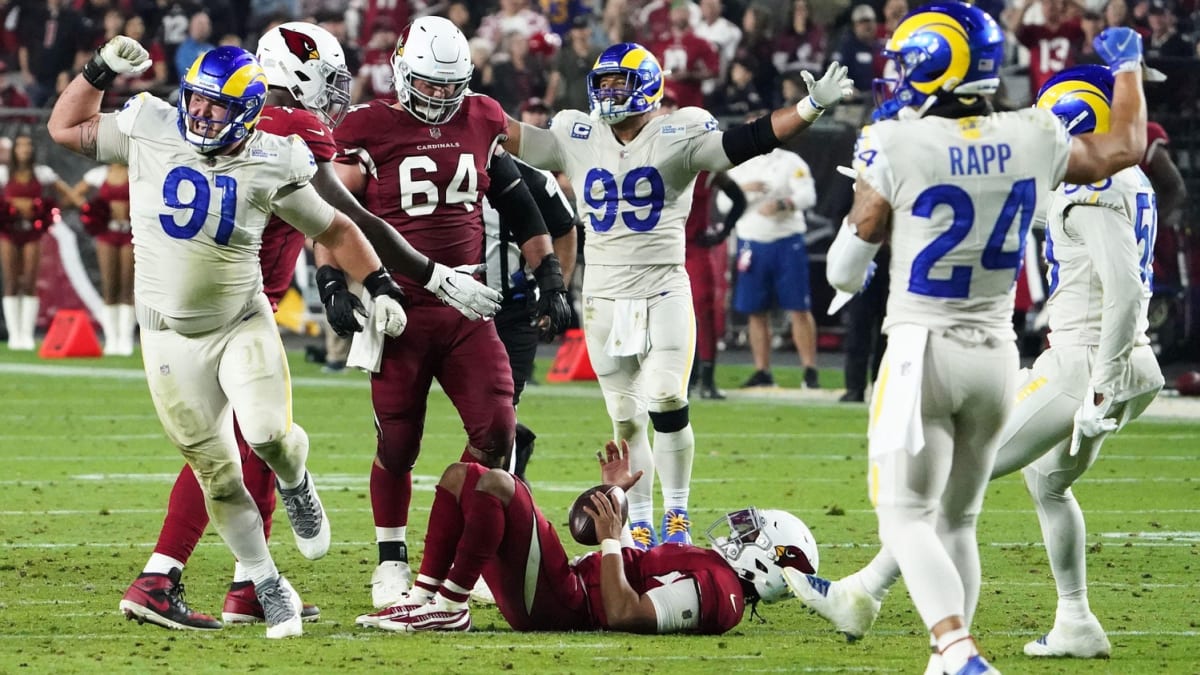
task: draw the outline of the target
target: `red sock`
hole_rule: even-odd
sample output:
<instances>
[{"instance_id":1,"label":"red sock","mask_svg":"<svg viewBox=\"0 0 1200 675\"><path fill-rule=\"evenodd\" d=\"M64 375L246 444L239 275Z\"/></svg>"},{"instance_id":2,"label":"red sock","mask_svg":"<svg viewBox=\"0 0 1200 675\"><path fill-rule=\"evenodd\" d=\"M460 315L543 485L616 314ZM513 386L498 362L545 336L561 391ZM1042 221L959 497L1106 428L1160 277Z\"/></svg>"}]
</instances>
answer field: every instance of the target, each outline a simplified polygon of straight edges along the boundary
<instances>
[{"instance_id":1,"label":"red sock","mask_svg":"<svg viewBox=\"0 0 1200 675\"><path fill-rule=\"evenodd\" d=\"M456 496L448 490L439 485L435 490L435 496L429 518L429 527L425 538L424 551L420 568L420 575L433 579L444 580L452 565L464 528L464 516ZM436 592L437 588L427 589Z\"/></svg>"},{"instance_id":2,"label":"red sock","mask_svg":"<svg viewBox=\"0 0 1200 675\"><path fill-rule=\"evenodd\" d=\"M272 517L276 504L275 475L266 462L259 457L244 438L235 419L234 432L242 464L244 482L262 517L264 528L264 535L269 541L272 522Z\"/></svg>"},{"instance_id":3,"label":"red sock","mask_svg":"<svg viewBox=\"0 0 1200 675\"><path fill-rule=\"evenodd\" d=\"M375 527L407 527L408 515L412 494L412 477L410 471L398 476L373 462L370 477L370 494Z\"/></svg>"},{"instance_id":4,"label":"red sock","mask_svg":"<svg viewBox=\"0 0 1200 675\"><path fill-rule=\"evenodd\" d=\"M472 489L461 494L461 511L464 525L452 566L445 579L466 590L466 593L452 593L443 585L441 593L453 600L466 601L485 565L494 558L505 535L505 513L503 503L494 495Z\"/></svg>"},{"instance_id":5,"label":"red sock","mask_svg":"<svg viewBox=\"0 0 1200 675\"><path fill-rule=\"evenodd\" d=\"M154 552L170 557L186 564L200 539L209 521L203 494L194 473L186 464L178 477L170 494L167 512Z\"/></svg>"}]
</instances>

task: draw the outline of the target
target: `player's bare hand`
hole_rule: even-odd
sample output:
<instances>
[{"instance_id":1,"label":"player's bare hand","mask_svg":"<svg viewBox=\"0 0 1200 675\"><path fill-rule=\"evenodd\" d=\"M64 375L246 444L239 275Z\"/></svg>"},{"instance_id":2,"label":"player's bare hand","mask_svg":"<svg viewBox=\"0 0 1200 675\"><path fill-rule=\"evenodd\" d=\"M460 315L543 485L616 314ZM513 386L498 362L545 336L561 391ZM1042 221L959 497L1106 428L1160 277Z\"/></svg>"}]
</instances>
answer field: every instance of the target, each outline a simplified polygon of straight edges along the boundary
<instances>
[{"instance_id":1,"label":"player's bare hand","mask_svg":"<svg viewBox=\"0 0 1200 675\"><path fill-rule=\"evenodd\" d=\"M475 279L474 275L483 271L484 265L462 265L452 268L436 262L430 280L424 286L447 305L455 308L467 318L473 320L485 319L492 316L498 311L502 298L501 294Z\"/></svg>"},{"instance_id":2,"label":"player's bare hand","mask_svg":"<svg viewBox=\"0 0 1200 675\"><path fill-rule=\"evenodd\" d=\"M137 75L147 70L153 63L147 50L134 39L123 35L118 35L109 40L100 50L99 54L105 65L116 74Z\"/></svg>"},{"instance_id":3,"label":"player's bare hand","mask_svg":"<svg viewBox=\"0 0 1200 675\"><path fill-rule=\"evenodd\" d=\"M595 492L590 497L592 506L583 505L583 511L594 520L597 538L602 541L606 539L620 539L624 527L624 523L619 513L614 496L603 492Z\"/></svg>"},{"instance_id":4,"label":"player's bare hand","mask_svg":"<svg viewBox=\"0 0 1200 675\"><path fill-rule=\"evenodd\" d=\"M616 485L627 491L631 489L642 476L644 472L640 470L635 474L630 474L629 449L627 441L621 440L619 444L615 441L609 440L603 451L598 451L597 456L601 470L601 482L610 485Z\"/></svg>"}]
</instances>

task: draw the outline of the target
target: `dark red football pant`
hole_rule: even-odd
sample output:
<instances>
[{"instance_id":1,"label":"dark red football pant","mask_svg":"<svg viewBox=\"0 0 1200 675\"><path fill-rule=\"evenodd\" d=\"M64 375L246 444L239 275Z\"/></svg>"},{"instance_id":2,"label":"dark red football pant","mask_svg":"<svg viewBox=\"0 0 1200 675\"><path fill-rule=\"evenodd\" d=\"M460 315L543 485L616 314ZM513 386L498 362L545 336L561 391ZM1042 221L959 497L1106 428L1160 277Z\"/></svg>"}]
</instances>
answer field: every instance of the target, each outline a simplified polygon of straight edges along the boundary
<instances>
[{"instance_id":1,"label":"dark red football pant","mask_svg":"<svg viewBox=\"0 0 1200 675\"><path fill-rule=\"evenodd\" d=\"M685 267L690 279L696 324L696 334L697 356L700 361L714 361L716 354L717 333L716 286L715 270L713 264L712 249L693 246L686 249Z\"/></svg>"}]
</instances>

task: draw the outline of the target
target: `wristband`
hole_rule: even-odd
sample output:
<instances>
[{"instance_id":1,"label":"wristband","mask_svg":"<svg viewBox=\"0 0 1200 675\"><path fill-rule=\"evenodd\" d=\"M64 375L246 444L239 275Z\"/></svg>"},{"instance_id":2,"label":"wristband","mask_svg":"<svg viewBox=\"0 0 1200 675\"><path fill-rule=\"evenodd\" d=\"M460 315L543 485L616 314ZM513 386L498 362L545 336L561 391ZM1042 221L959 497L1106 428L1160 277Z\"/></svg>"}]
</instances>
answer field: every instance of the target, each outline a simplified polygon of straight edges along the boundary
<instances>
[{"instance_id":1,"label":"wristband","mask_svg":"<svg viewBox=\"0 0 1200 675\"><path fill-rule=\"evenodd\" d=\"M382 267L368 275L363 279L362 284L371 296L375 297L398 288L387 269Z\"/></svg>"},{"instance_id":2,"label":"wristband","mask_svg":"<svg viewBox=\"0 0 1200 675\"><path fill-rule=\"evenodd\" d=\"M621 543L618 539L606 538L601 541L600 544L601 552L602 556L611 555L621 555L622 548Z\"/></svg>"},{"instance_id":3,"label":"wristband","mask_svg":"<svg viewBox=\"0 0 1200 675\"><path fill-rule=\"evenodd\" d=\"M89 61L84 66L81 73L87 82L97 89L103 91L110 87L118 74L105 63L98 50Z\"/></svg>"},{"instance_id":4,"label":"wristband","mask_svg":"<svg viewBox=\"0 0 1200 675\"><path fill-rule=\"evenodd\" d=\"M810 124L816 121L823 113L825 108L817 104L811 95L806 97L796 104L796 113L803 119Z\"/></svg>"}]
</instances>

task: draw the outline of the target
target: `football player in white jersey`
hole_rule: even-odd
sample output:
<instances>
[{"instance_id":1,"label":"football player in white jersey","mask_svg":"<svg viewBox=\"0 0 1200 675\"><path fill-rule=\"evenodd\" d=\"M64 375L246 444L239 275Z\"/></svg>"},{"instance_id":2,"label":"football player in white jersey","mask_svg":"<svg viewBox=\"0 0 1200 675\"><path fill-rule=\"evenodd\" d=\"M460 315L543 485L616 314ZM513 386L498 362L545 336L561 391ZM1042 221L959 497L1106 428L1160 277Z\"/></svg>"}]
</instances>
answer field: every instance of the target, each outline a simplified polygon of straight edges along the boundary
<instances>
[{"instance_id":1,"label":"football player in white jersey","mask_svg":"<svg viewBox=\"0 0 1200 675\"><path fill-rule=\"evenodd\" d=\"M987 97L998 87L1005 38L995 21L976 7L955 2L935 2L909 13L886 45L884 55L896 61L900 78L885 83L874 123L863 129L853 164L858 176L854 205L828 253L827 277L835 289L857 291L882 241L891 236L891 289L884 326L889 342L870 407L868 486L883 546L897 559L918 612L930 632L945 672L993 672L970 634L970 622L978 600L980 573L975 524L995 458L997 440L1017 387L1018 359L1011 322L1014 282L1033 215L1044 210L1049 191L1065 181L1089 185L1138 162L1145 147L1145 104L1141 89L1141 39L1130 29L1111 29L1098 36L1095 49L1116 70L1110 133L1071 137L1050 111L1038 108L995 114Z\"/></svg>"},{"instance_id":2,"label":"football player in white jersey","mask_svg":"<svg viewBox=\"0 0 1200 675\"><path fill-rule=\"evenodd\" d=\"M1046 253L1050 294L1046 307L1051 329L1050 348L1039 356L1016 396L1009 418L1000 434L992 480L1020 470L1036 506L1058 592L1058 607L1054 626L1046 635L1025 645L1026 655L1087 658L1108 657L1112 647L1087 602L1084 520L1070 486L1094 463L1105 437L1142 413L1163 386L1163 378L1146 333L1157 214L1154 193L1142 171L1136 165L1091 185L1063 184L1051 195L1046 226ZM792 588L809 605L851 637L861 637L873 622L885 593L901 574L894 558L884 549L863 569L834 583L814 576L792 578ZM1110 125L1113 76L1105 66L1083 65L1064 70L1044 84L1036 105L1052 110L1072 135L1108 132ZM1094 396L1104 394L1097 407Z\"/></svg>"},{"instance_id":3,"label":"football player in white jersey","mask_svg":"<svg viewBox=\"0 0 1200 675\"><path fill-rule=\"evenodd\" d=\"M260 514L242 481L240 456L222 418L231 408L238 416L245 439L276 473L299 548L309 559L323 556L330 543L329 525L306 466L308 439L302 428L292 423L287 362L263 287L258 255L262 232L272 212L331 250L346 271L375 296L377 328L398 335L406 323L399 290L355 223L322 200L309 183L316 169L311 152L297 136L286 138L254 131L267 96L267 78L254 56L239 48L224 46L199 57L182 79L178 107L144 93L132 98L119 113L99 114L103 92L118 74L139 73L152 65L145 49L129 37L117 36L103 46L58 99L47 125L52 137L64 147L102 162L127 164L130 169L130 216L135 246L135 304L142 335L144 365L151 394L164 429L196 473L214 526L251 577L264 611L269 639L301 635L300 599L275 566L265 542Z\"/></svg>"},{"instance_id":4,"label":"football player in white jersey","mask_svg":"<svg viewBox=\"0 0 1200 675\"><path fill-rule=\"evenodd\" d=\"M691 543L687 508L695 440L688 414L687 386L694 353L695 327L689 280L685 270L684 225L690 210L694 179L701 170L723 171L756 155L768 153L812 124L826 108L835 105L853 89L844 67L834 62L818 82L807 76L810 94L798 103L722 133L711 114L693 106L655 117L663 96L663 73L654 55L636 43L620 43L603 51L587 78L591 111L564 110L555 115L549 130L509 120L505 149L538 168L564 172L572 183L586 230L583 289L584 327L589 356L602 388L616 438L630 443L633 469L648 474L629 494L631 531L642 549L657 544L653 523L653 479L656 468L662 483L664 513L660 532L664 542ZM655 429L653 452L648 439L648 423Z\"/></svg>"}]
</instances>

